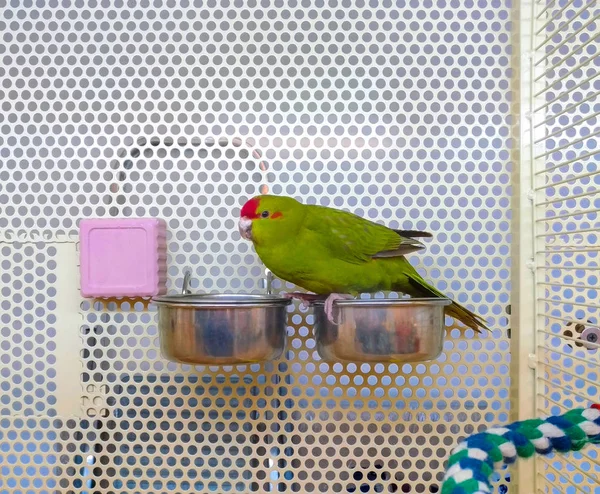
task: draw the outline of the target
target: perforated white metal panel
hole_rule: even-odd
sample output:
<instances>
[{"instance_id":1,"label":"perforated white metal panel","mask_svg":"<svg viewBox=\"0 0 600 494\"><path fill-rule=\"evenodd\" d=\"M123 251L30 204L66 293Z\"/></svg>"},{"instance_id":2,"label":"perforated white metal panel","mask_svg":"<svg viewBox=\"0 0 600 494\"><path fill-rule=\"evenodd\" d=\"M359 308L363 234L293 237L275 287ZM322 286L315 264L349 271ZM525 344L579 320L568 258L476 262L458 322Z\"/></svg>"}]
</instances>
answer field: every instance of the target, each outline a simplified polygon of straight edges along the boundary
<instances>
[{"instance_id":1,"label":"perforated white metal panel","mask_svg":"<svg viewBox=\"0 0 600 494\"><path fill-rule=\"evenodd\" d=\"M1 1L0 228L4 237L49 240L77 234L77 221L84 217L158 216L167 220L169 232L169 289L180 290L183 268L194 269L193 290L260 291L263 269L250 245L240 240L235 221L246 198L265 191L346 209L391 226L430 230L436 235L425 252L410 259L439 288L485 317L494 332L480 336L450 326L444 352L437 361L418 365L345 365L321 361L314 349L312 312L295 306L290 314L288 351L278 362L234 368L194 368L167 363L159 356L155 309L140 301L80 301L81 323L54 329L81 339L79 378L81 399L80 417L42 418L52 414L50 360L30 375L22 371L24 354L51 356L52 322L35 311L51 301L52 275L59 278L78 263L75 255L52 265L50 247L39 246L15 259L15 245L0 248L10 279L3 281L2 332L13 339L2 345L1 387L14 393L0 410L5 416L0 433L0 488L7 492L358 492L438 492L445 457L460 438L481 428L509 420L509 346L507 312L510 288L511 163L510 159L511 5L501 1L371 2L222 1L36 2ZM16 331L28 314L32 328L43 327L43 342ZM44 396L25 399L39 374ZM29 280L26 270L45 270ZM44 287L33 287L45 275Z\"/></svg>"},{"instance_id":2,"label":"perforated white metal panel","mask_svg":"<svg viewBox=\"0 0 600 494\"><path fill-rule=\"evenodd\" d=\"M538 269L538 333L537 342L538 414L563 413L568 409L600 402L598 383L600 368L598 344L590 343L582 344L581 336L587 328L600 327L598 316L598 260L600 223L597 212L600 208L598 160L600 156L599 144L600 86L600 8L595 1L538 2L535 6L533 64L535 77L532 120L534 141L533 162L537 192L535 196L536 245ZM537 491L553 493L600 492L600 462L598 449L593 448L575 454L541 459L537 462Z\"/></svg>"},{"instance_id":3,"label":"perforated white metal panel","mask_svg":"<svg viewBox=\"0 0 600 494\"><path fill-rule=\"evenodd\" d=\"M24 416L41 415L56 416L55 403L55 348L54 337L56 333L55 299L56 291L55 285L57 264L54 258L56 250L53 246L26 244L5 244L1 246L2 254L2 289L2 342L0 342L2 367L1 373L2 377L1 415L19 415Z\"/></svg>"}]
</instances>

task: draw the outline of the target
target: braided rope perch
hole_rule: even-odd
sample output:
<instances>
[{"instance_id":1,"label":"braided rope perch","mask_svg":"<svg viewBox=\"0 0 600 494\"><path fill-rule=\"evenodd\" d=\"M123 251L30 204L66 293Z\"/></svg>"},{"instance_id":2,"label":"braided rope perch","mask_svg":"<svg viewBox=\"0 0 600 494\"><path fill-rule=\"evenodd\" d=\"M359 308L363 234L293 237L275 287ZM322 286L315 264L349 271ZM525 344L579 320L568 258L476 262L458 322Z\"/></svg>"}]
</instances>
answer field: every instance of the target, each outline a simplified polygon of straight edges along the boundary
<instances>
[{"instance_id":1,"label":"braided rope perch","mask_svg":"<svg viewBox=\"0 0 600 494\"><path fill-rule=\"evenodd\" d=\"M574 409L560 416L553 416L546 419L535 419L518 422L499 428L492 428L484 432L472 435L456 447L449 459L448 466L440 494L489 494L493 491L489 479L496 469L515 462L518 457L528 458L536 454L547 455L554 450L560 453L579 450L588 444L600 444L600 405L594 405L586 409Z\"/></svg>"}]
</instances>

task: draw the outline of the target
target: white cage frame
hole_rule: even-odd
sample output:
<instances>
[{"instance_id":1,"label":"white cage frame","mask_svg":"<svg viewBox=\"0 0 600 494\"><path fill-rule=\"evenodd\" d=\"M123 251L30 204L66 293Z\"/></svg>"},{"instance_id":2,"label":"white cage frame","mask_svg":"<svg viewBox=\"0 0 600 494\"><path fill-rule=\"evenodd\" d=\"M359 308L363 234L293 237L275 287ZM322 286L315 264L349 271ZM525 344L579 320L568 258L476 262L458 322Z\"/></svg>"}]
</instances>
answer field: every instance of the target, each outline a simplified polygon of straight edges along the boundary
<instances>
[{"instance_id":1,"label":"white cage frame","mask_svg":"<svg viewBox=\"0 0 600 494\"><path fill-rule=\"evenodd\" d=\"M556 116L571 112L599 96L593 85L600 77L597 53L585 54L584 49L599 39L600 31L591 29L587 40L578 38L600 18L595 1L572 7L572 3L542 2L523 0L519 11L520 69L520 91L519 148L521 166L515 205L519 211L515 231L519 238L519 253L514 275L518 282L518 306L513 314L513 323L519 326L518 342L513 342L513 353L519 385L512 387L517 405L514 420L565 412L572 407L598 402L598 387L592 376L600 367L597 355L598 344L589 344L588 350L576 351L577 333L569 336L556 331L551 323L598 325L595 300L591 298L585 303L591 319L573 317L562 312L574 302L564 295L551 296L550 287L571 286L578 290L592 289L587 296L597 297L597 290L583 282L565 283L567 276L577 268L582 272L593 273L598 270L596 258L600 248L594 236L600 229L597 217L598 207L584 208L577 202L582 198L596 199L600 190L595 179L600 171L592 162L598 155L595 142L599 132L594 120L598 114L597 105L562 129L556 129ZM538 458L533 465L525 463L517 467L518 493L577 492L600 492L600 463L597 452L593 450L563 457ZM555 215L550 209L555 205L567 205L568 200L576 205L566 213L561 211L560 217L581 219L588 212L591 224L586 227L565 228L559 234L545 228ZM592 178L585 192L549 195L556 182L572 187L583 178ZM588 132L577 138L561 135L563 131L591 121ZM583 261L557 262L553 253L586 253ZM556 163L550 162L555 151L573 149L575 154ZM591 159L586 173L573 172L572 168ZM567 370L573 361L581 364L580 377ZM561 317L550 316L549 304L561 307ZM574 100L575 90L590 87L583 97ZM549 396L553 386L560 390L561 399ZM559 112L550 109L557 100L563 105ZM563 138L554 145L546 142L554 136ZM569 17L560 18L569 7L575 10ZM580 391L577 378L590 386ZM557 94L548 97L548 92L555 89ZM587 68L579 78L573 75Z\"/></svg>"}]
</instances>

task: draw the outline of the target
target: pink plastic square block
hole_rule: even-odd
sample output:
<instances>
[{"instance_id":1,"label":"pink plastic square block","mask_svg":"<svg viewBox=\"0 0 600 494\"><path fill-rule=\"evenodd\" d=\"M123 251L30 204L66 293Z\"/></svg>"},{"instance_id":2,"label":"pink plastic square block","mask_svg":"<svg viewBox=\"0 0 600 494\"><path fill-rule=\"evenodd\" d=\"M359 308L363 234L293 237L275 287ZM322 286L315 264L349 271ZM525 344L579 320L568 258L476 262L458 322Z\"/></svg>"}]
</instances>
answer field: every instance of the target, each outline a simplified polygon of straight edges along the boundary
<instances>
[{"instance_id":1,"label":"pink plastic square block","mask_svg":"<svg viewBox=\"0 0 600 494\"><path fill-rule=\"evenodd\" d=\"M166 259L166 224L164 220L148 218L146 219L88 219L80 221L80 264L81 292L84 297L108 298L113 297L149 297L166 293L166 276L167 272Z\"/></svg>"}]
</instances>

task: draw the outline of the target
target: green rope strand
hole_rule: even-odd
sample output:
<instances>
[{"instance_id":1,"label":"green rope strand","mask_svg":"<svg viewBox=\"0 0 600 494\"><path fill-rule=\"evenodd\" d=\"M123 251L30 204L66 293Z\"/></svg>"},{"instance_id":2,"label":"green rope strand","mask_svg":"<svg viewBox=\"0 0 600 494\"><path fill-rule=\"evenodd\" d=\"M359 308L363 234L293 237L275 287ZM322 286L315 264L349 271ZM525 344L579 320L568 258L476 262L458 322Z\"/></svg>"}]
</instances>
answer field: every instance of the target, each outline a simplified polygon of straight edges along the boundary
<instances>
[{"instance_id":1,"label":"green rope strand","mask_svg":"<svg viewBox=\"0 0 600 494\"><path fill-rule=\"evenodd\" d=\"M563 415L550 417L546 419L533 419L514 423L501 428L495 428L470 436L455 449L449 459L441 494L488 494L493 491L489 480L494 471L505 465L514 463L518 457L529 458L536 453L546 455L553 451L564 453L571 451L578 451L588 444L600 444L600 405L593 405L590 409L573 409Z\"/></svg>"}]
</instances>

